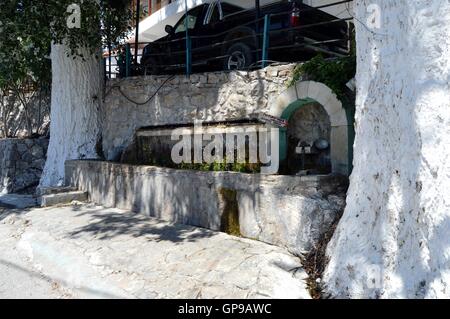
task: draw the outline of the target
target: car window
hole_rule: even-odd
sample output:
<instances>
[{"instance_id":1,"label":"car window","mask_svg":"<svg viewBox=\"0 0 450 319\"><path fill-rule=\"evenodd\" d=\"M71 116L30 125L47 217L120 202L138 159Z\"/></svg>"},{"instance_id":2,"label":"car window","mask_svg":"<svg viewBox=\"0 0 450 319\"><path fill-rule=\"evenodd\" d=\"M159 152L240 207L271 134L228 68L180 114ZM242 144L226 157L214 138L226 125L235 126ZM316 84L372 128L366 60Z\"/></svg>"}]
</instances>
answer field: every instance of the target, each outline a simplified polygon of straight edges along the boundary
<instances>
[{"instance_id":1,"label":"car window","mask_svg":"<svg viewBox=\"0 0 450 319\"><path fill-rule=\"evenodd\" d=\"M229 4L229 3L224 2L222 3L222 7L223 17L225 18L229 15L245 10L246 9L233 5Z\"/></svg>"},{"instance_id":2,"label":"car window","mask_svg":"<svg viewBox=\"0 0 450 319\"><path fill-rule=\"evenodd\" d=\"M209 23L216 23L220 21L221 20L220 7L217 5L215 5L210 19Z\"/></svg>"},{"instance_id":3,"label":"car window","mask_svg":"<svg viewBox=\"0 0 450 319\"><path fill-rule=\"evenodd\" d=\"M215 23L220 21L228 15L244 10L244 9L234 5L229 4L225 2L217 2L210 5L213 7L213 11L210 18L206 23Z\"/></svg>"},{"instance_id":4,"label":"car window","mask_svg":"<svg viewBox=\"0 0 450 319\"><path fill-rule=\"evenodd\" d=\"M180 20L175 29L175 33L185 32L186 30L186 18L187 20L187 25L189 30L191 30L195 28L198 19L203 10L203 5L192 10L185 16Z\"/></svg>"}]
</instances>

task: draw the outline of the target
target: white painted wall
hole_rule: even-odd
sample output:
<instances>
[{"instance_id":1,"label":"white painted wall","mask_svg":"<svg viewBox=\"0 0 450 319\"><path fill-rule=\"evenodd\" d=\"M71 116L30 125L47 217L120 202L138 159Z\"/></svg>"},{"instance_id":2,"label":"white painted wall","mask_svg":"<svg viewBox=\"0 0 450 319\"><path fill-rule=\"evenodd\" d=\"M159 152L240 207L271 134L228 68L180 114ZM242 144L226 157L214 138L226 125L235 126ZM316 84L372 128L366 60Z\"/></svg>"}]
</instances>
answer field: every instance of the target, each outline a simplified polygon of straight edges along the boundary
<instances>
[{"instance_id":1,"label":"white painted wall","mask_svg":"<svg viewBox=\"0 0 450 319\"><path fill-rule=\"evenodd\" d=\"M325 273L326 291L335 297L370 298L450 298L450 82L450 2L446 0L356 0L355 5L356 19L366 24L356 23L358 52L356 132L354 168L347 200L347 209L327 250L330 261ZM377 5L381 16L381 29L369 30L368 25L377 20L368 12L376 12L371 4Z\"/></svg>"}]
</instances>

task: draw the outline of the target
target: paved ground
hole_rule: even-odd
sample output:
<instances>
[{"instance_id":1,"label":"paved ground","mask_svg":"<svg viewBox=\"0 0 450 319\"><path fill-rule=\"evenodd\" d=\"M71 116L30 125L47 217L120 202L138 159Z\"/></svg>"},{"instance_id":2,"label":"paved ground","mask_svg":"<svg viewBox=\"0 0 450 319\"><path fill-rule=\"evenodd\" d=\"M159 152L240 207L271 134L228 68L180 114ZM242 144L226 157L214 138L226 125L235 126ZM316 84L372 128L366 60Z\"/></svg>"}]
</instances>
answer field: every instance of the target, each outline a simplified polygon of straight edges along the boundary
<instances>
[{"instance_id":1,"label":"paved ground","mask_svg":"<svg viewBox=\"0 0 450 319\"><path fill-rule=\"evenodd\" d=\"M241 239L201 229L164 223L121 210L84 205L45 209L19 210L3 209L0 213L0 298L310 298L304 283L305 274L302 270L295 272L291 271L300 266L298 259L280 248L249 240Z\"/></svg>"}]
</instances>

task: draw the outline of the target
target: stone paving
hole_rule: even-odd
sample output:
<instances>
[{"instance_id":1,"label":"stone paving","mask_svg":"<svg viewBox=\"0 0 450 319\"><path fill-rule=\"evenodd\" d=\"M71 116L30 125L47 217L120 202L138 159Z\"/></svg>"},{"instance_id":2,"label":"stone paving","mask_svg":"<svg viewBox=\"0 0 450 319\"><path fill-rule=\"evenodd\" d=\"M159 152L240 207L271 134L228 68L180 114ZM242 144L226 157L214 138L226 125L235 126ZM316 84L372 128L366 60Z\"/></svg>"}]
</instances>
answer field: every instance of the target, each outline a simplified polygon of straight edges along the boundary
<instances>
[{"instance_id":1,"label":"stone paving","mask_svg":"<svg viewBox=\"0 0 450 319\"><path fill-rule=\"evenodd\" d=\"M0 298L293 298L302 299L309 298L305 283L306 274L300 267L299 259L281 248L202 229L165 223L136 214L116 209L107 209L91 205L74 205L43 209L18 210L4 209L0 212Z\"/></svg>"}]
</instances>

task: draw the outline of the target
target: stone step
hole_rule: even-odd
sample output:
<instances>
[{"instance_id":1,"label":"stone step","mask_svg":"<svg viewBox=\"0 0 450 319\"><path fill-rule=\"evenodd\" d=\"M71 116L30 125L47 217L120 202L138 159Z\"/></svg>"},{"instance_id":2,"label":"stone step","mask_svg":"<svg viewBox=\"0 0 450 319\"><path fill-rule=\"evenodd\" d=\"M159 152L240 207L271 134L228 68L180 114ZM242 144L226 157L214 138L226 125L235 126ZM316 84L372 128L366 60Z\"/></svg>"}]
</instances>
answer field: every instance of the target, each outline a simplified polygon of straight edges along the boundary
<instances>
[{"instance_id":1,"label":"stone step","mask_svg":"<svg viewBox=\"0 0 450 319\"><path fill-rule=\"evenodd\" d=\"M71 192L60 193L45 195L41 196L40 201L41 207L47 207L59 205L69 204L75 201L80 202L86 202L88 199L88 194L87 192L79 191L69 191Z\"/></svg>"},{"instance_id":2,"label":"stone step","mask_svg":"<svg viewBox=\"0 0 450 319\"><path fill-rule=\"evenodd\" d=\"M42 196L47 195L58 194L62 193L75 192L79 190L75 187L67 186L63 186L61 187L46 187L38 188L37 191L37 196Z\"/></svg>"}]
</instances>

